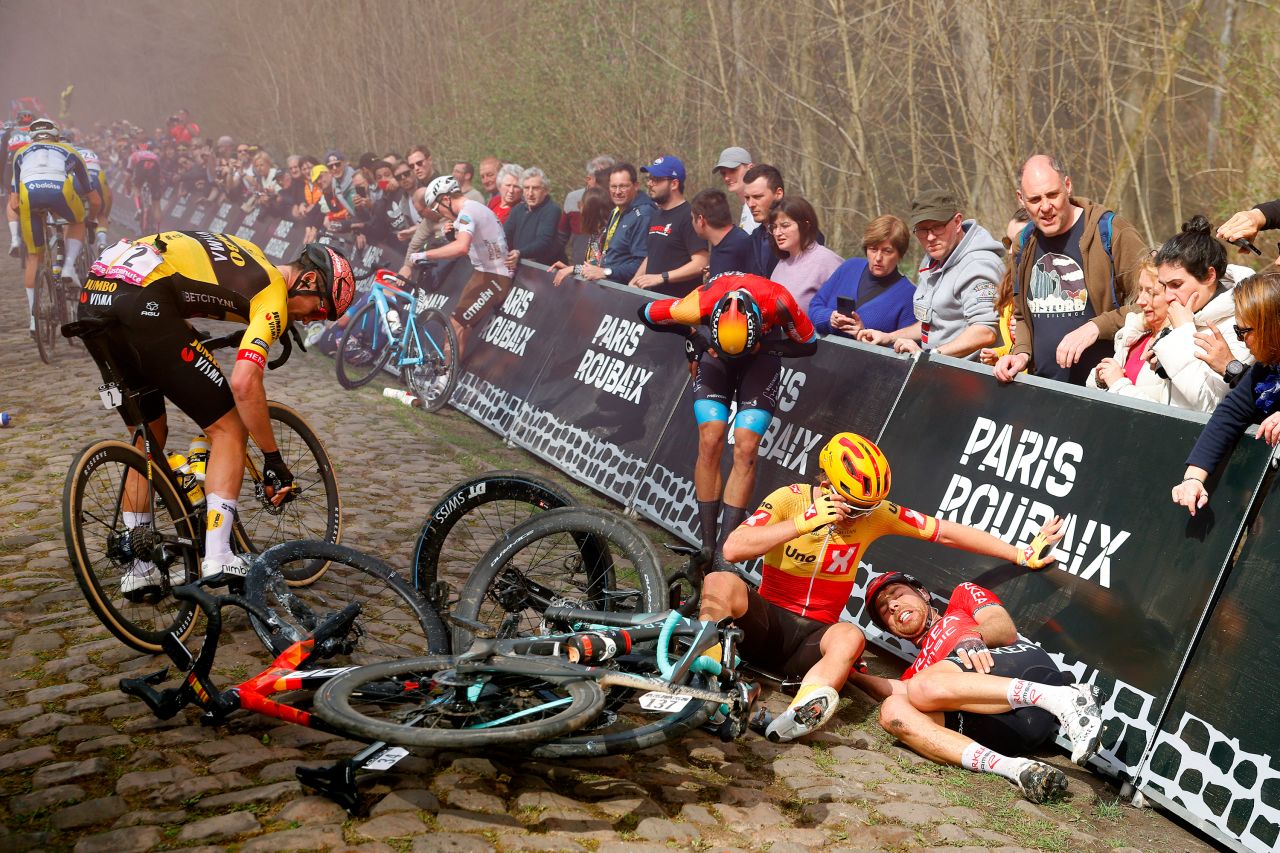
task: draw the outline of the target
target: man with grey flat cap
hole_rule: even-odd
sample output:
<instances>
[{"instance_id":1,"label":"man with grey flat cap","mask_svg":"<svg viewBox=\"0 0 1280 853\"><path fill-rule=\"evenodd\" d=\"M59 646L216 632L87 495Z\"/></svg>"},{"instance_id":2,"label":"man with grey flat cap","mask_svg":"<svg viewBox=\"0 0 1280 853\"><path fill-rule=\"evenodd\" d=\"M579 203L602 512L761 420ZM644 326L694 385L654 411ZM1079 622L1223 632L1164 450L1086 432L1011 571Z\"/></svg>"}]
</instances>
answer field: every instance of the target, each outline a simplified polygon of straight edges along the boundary
<instances>
[{"instance_id":1,"label":"man with grey flat cap","mask_svg":"<svg viewBox=\"0 0 1280 853\"><path fill-rule=\"evenodd\" d=\"M727 191L736 195L742 204L739 225L748 235L759 227L746 203L743 176L754 165L750 154L745 148L735 146L724 149L712 171L720 176L724 182Z\"/></svg>"}]
</instances>

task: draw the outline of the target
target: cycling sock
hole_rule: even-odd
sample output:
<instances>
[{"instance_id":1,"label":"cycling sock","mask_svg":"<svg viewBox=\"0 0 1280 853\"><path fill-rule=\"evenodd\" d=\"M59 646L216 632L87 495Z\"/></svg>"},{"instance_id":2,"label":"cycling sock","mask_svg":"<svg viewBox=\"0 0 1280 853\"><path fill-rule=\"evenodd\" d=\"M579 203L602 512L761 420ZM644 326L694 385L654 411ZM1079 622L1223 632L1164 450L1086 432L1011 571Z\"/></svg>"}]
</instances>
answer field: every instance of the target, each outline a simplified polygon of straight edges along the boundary
<instances>
[{"instance_id":1,"label":"cycling sock","mask_svg":"<svg viewBox=\"0 0 1280 853\"><path fill-rule=\"evenodd\" d=\"M1007 700L1013 709L1025 707L1039 707L1049 711L1060 718L1072 713L1075 708L1078 693L1070 687L1053 686L1020 679L1012 679L1007 691Z\"/></svg>"},{"instance_id":2,"label":"cycling sock","mask_svg":"<svg viewBox=\"0 0 1280 853\"><path fill-rule=\"evenodd\" d=\"M804 703L811 694L827 685L816 683L802 683L799 687L797 692L790 703L789 708L794 708Z\"/></svg>"},{"instance_id":3,"label":"cycling sock","mask_svg":"<svg viewBox=\"0 0 1280 853\"><path fill-rule=\"evenodd\" d=\"M11 239L11 244L16 245L20 239L20 224L17 220L8 222Z\"/></svg>"},{"instance_id":4,"label":"cycling sock","mask_svg":"<svg viewBox=\"0 0 1280 853\"><path fill-rule=\"evenodd\" d=\"M81 240L68 238L65 242L66 247L64 263L63 262L64 269L73 270L83 245Z\"/></svg>"},{"instance_id":5,"label":"cycling sock","mask_svg":"<svg viewBox=\"0 0 1280 853\"><path fill-rule=\"evenodd\" d=\"M1017 757L1013 758L1004 756L976 742L971 742L962 753L961 766L973 772L990 773L1001 776L1017 784L1019 775L1028 764L1032 763L1029 759Z\"/></svg>"},{"instance_id":6,"label":"cycling sock","mask_svg":"<svg viewBox=\"0 0 1280 853\"><path fill-rule=\"evenodd\" d=\"M713 553L717 542L717 519L719 515L720 507L720 501L706 501L698 500L698 510L701 529L703 550L709 553Z\"/></svg>"},{"instance_id":7,"label":"cycling sock","mask_svg":"<svg viewBox=\"0 0 1280 853\"><path fill-rule=\"evenodd\" d=\"M28 303L29 312L29 316L31 316L34 322L34 288L26 288L25 290Z\"/></svg>"},{"instance_id":8,"label":"cycling sock","mask_svg":"<svg viewBox=\"0 0 1280 853\"><path fill-rule=\"evenodd\" d=\"M719 536L716 542L716 550L720 551L724 542L745 519L748 513L745 509L724 503Z\"/></svg>"},{"instance_id":9,"label":"cycling sock","mask_svg":"<svg viewBox=\"0 0 1280 853\"><path fill-rule=\"evenodd\" d=\"M148 512L136 512L122 511L122 518L123 524L130 529L148 524L152 521L153 514Z\"/></svg>"},{"instance_id":10,"label":"cycling sock","mask_svg":"<svg viewBox=\"0 0 1280 853\"><path fill-rule=\"evenodd\" d=\"M229 500L209 492L206 497L207 503L205 557L207 559L231 557L232 553L230 545L230 538L237 504L237 500Z\"/></svg>"}]
</instances>

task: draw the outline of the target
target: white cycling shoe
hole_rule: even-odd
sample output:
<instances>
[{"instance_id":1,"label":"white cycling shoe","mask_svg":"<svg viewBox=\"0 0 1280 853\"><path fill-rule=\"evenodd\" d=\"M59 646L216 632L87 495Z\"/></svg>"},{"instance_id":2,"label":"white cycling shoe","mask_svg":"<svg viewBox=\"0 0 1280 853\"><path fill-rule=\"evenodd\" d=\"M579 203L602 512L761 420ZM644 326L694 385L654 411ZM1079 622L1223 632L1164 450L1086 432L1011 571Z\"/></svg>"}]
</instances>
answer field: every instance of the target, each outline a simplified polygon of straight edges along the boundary
<instances>
[{"instance_id":1,"label":"white cycling shoe","mask_svg":"<svg viewBox=\"0 0 1280 853\"><path fill-rule=\"evenodd\" d=\"M1066 735L1072 745L1071 760L1082 767L1096 753L1100 745L1103 727L1103 721L1099 704L1100 692L1096 686L1076 683L1069 687L1076 692L1074 706L1069 713L1059 716L1062 733Z\"/></svg>"},{"instance_id":2,"label":"white cycling shoe","mask_svg":"<svg viewBox=\"0 0 1280 853\"><path fill-rule=\"evenodd\" d=\"M149 596L158 595L161 591L162 576L159 568L152 563L135 560L122 577L120 585L121 593L126 600L137 603ZM169 576L170 587L178 586L186 582L185 571L181 568L170 569Z\"/></svg>"},{"instance_id":3,"label":"white cycling shoe","mask_svg":"<svg viewBox=\"0 0 1280 853\"><path fill-rule=\"evenodd\" d=\"M838 707L839 697L837 692L829 686L822 686L810 694L802 703L789 708L773 720L766 729L766 735L769 740L775 742L790 741L816 730L827 722Z\"/></svg>"},{"instance_id":4,"label":"white cycling shoe","mask_svg":"<svg viewBox=\"0 0 1280 853\"><path fill-rule=\"evenodd\" d=\"M201 579L207 579L221 576L227 579L242 579L247 575L249 567L248 562L240 555L229 555L224 557L205 558L202 562L201 573Z\"/></svg>"}]
</instances>

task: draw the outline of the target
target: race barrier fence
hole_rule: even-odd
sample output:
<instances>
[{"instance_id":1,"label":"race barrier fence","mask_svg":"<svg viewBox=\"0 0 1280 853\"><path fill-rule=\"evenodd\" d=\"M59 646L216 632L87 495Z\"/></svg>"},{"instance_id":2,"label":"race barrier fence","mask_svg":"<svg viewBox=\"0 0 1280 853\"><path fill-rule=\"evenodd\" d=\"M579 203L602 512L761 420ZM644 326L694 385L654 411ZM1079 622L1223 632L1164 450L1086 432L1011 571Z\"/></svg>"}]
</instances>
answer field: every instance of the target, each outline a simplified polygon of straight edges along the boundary
<instances>
[{"instance_id":1,"label":"race barrier fence","mask_svg":"<svg viewBox=\"0 0 1280 853\"><path fill-rule=\"evenodd\" d=\"M1066 525L1054 567L1038 572L930 544L894 537L878 540L871 555L827 554L822 571L858 573L845 618L859 623L874 643L906 659L914 652L868 623L860 594L874 568L907 570L939 594L968 579L990 588L1007 604L1024 635L1043 645L1077 680L1097 683L1107 695L1108 728L1094 766L1237 850L1274 850L1280 833L1280 593L1280 498L1269 495L1272 452L1262 443L1246 437L1209 483L1212 502L1193 519L1167 497L1207 416L1025 377L1005 387L973 363L928 355L910 357L829 337L810 359L783 359L778 409L760 445L755 501L778 485L814 479L817 451L833 432L848 430L875 437L894 465L893 499L905 508L984 528L1007 541L1028 541L1043 522L1060 514ZM490 429L685 541L697 542L697 513L690 473L698 450L689 377L680 336L652 332L636 316L648 296L633 288L570 279L557 288L547 268L525 262L501 305L473 331L452 405ZM183 204L166 197L164 224L186 230L221 230L254 241L278 261L297 257L303 228L228 205ZM450 308L471 270L463 263L445 269L434 304ZM357 263L398 267L404 248L368 246Z\"/></svg>"}]
</instances>

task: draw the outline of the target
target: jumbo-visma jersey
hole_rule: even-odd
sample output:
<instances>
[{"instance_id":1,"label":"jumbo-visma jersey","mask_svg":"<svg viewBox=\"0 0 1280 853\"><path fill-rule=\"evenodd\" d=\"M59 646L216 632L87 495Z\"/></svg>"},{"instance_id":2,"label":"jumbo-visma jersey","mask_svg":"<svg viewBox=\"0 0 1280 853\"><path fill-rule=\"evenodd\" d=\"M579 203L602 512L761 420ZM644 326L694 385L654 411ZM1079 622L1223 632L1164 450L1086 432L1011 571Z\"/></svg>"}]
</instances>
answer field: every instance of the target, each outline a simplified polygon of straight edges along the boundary
<instances>
[{"instance_id":1,"label":"jumbo-visma jersey","mask_svg":"<svg viewBox=\"0 0 1280 853\"><path fill-rule=\"evenodd\" d=\"M764 555L759 594L769 602L803 616L828 624L838 621L850 595L859 564L871 543L884 535L898 535L933 541L939 533L939 520L885 500L870 512L842 525L829 525L785 542ZM758 527L778 523L793 524L792 520L803 515L820 493L817 486L797 484L780 488L769 494L745 524Z\"/></svg>"},{"instance_id":2,"label":"jumbo-visma jersey","mask_svg":"<svg viewBox=\"0 0 1280 853\"><path fill-rule=\"evenodd\" d=\"M169 231L131 241L123 240L106 250L92 267L85 291L93 291L95 278L109 283L120 282L144 288L163 281L178 289L184 304L183 315L247 323L236 360L248 360L264 368L268 349L281 335L287 322L288 289L283 276L256 245L228 234L209 232L185 232Z\"/></svg>"}]
</instances>

